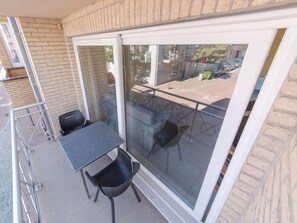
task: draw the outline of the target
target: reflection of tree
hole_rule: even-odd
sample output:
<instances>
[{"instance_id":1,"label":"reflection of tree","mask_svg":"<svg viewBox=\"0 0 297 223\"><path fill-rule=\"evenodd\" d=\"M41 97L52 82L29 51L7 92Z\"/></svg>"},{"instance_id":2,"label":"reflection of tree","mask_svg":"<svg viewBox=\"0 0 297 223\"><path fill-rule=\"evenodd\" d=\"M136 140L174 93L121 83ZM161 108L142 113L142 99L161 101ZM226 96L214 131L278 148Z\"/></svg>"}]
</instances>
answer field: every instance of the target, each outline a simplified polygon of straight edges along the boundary
<instances>
[{"instance_id":1,"label":"reflection of tree","mask_svg":"<svg viewBox=\"0 0 297 223\"><path fill-rule=\"evenodd\" d=\"M134 72L134 76L132 81L137 82L135 83L140 83L144 84L148 83L148 81L147 79L150 75L150 63L141 63L137 61L131 61L131 68Z\"/></svg>"},{"instance_id":2,"label":"reflection of tree","mask_svg":"<svg viewBox=\"0 0 297 223\"><path fill-rule=\"evenodd\" d=\"M130 48L130 67L132 72L133 70L134 74L135 75L131 75L132 80L130 81L144 84L148 83L148 80L147 80L150 75L151 69L151 63L150 58L149 47L150 46L146 45L144 46L134 46Z\"/></svg>"},{"instance_id":3,"label":"reflection of tree","mask_svg":"<svg viewBox=\"0 0 297 223\"><path fill-rule=\"evenodd\" d=\"M224 61L227 55L228 49L229 48L228 45L207 45L207 47L202 47L198 49L197 48L197 53L194 55L193 60L195 61L197 60L206 63L220 63Z\"/></svg>"},{"instance_id":4,"label":"reflection of tree","mask_svg":"<svg viewBox=\"0 0 297 223\"><path fill-rule=\"evenodd\" d=\"M111 62L114 63L113 56L113 47L111 46L105 46L104 49L105 47L105 52L106 62L109 63Z\"/></svg>"}]
</instances>

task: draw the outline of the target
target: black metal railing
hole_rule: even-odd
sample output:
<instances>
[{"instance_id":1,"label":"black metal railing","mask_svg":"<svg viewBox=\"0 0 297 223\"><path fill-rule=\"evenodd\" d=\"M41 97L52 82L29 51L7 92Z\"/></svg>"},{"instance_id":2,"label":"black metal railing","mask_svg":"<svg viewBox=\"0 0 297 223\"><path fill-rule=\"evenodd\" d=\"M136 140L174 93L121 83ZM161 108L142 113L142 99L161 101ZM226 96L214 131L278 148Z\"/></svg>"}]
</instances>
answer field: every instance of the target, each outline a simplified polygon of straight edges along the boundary
<instances>
[{"instance_id":1,"label":"black metal railing","mask_svg":"<svg viewBox=\"0 0 297 223\"><path fill-rule=\"evenodd\" d=\"M207 131L208 135L214 135L214 128L222 123L226 110L226 108L213 104L209 104L188 98L178 95L162 90L150 87L146 85L140 84L135 84L132 89L132 96L131 101L137 104L141 104L155 111L167 113L168 117L173 120L178 124L184 125L187 124L189 125L188 139L189 143L196 135ZM193 130L197 116L198 115L201 121L199 133L193 135ZM215 118L220 121L213 124L208 123L203 116L206 116ZM182 104L182 101L187 102Z\"/></svg>"}]
</instances>

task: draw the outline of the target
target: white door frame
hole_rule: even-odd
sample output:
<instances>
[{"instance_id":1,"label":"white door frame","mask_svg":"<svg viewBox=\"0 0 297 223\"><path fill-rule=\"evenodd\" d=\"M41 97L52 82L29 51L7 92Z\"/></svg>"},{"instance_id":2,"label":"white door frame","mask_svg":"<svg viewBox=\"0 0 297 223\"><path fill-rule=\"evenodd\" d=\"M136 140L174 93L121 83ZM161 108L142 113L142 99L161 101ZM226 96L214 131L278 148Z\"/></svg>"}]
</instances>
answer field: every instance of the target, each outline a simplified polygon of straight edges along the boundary
<instances>
[{"instance_id":1,"label":"white door frame","mask_svg":"<svg viewBox=\"0 0 297 223\"><path fill-rule=\"evenodd\" d=\"M117 105L118 125L119 135L125 139L125 123L124 100L125 102L124 95L124 90L123 85L124 87L123 72L122 51L121 40L119 36L117 35L101 38L103 37L93 36L79 37L73 38L73 44L78 71L79 76L80 84L82 91L84 106L86 111L86 115L88 119L90 118L87 100L85 88L84 83L82 70L79 59L78 46L113 46L113 51L115 70L115 80Z\"/></svg>"},{"instance_id":2,"label":"white door frame","mask_svg":"<svg viewBox=\"0 0 297 223\"><path fill-rule=\"evenodd\" d=\"M73 38L78 40L83 39L91 39L109 38L118 35L122 35L124 45L137 44L170 44L173 37L175 38L174 43L179 44L185 43L190 44L201 40L200 44L213 42L217 44L222 43L228 43L228 36L230 33L244 33L247 35L243 39L231 40L232 43L245 44L249 43L250 49L246 55L243 67L253 66L254 73L248 83L253 86L259 73L265 57L267 53L256 47L251 41L258 41L263 42L263 49L267 49L271 43L276 29L297 26L297 7L293 8L254 13L203 20L136 29L124 31L119 31L106 34L94 35L86 37L79 37ZM215 221L220 212L236 178L241 170L242 165L254 142L259 133L253 129L255 123L261 128L261 122L264 122L273 102L278 92L276 87L278 82L280 87L282 82L279 78L279 73L271 71L273 66L279 72L281 67L288 71L291 64L286 63L284 59L292 60L292 53L289 53L282 48L293 50L294 43L288 39L280 48L276 55L286 56L278 62L274 61L268 75L271 75L266 80L253 110L259 112L252 112L247 125L242 136L219 191L206 221L211 222ZM172 219L170 215L173 212L181 221L192 222L200 221L205 208L205 202L209 196L209 191L197 199L204 204L198 208L198 201L194 210L191 209L149 171L143 166L136 179L144 193L167 219ZM229 110L237 108L240 115L232 118L236 123L232 122L238 126L244 111L245 106L248 102L247 100L253 89L245 89L245 100L239 108L235 105L243 99L236 96L239 87L238 83L233 92L235 99L229 103ZM260 62L257 56L257 66L247 60L253 54L260 56ZM263 36L258 39L253 39L255 36L249 34L255 31L261 31ZM208 182L203 184L200 194L207 186L213 185L213 180L208 180ZM226 41L217 42L216 35L223 37ZM221 153L226 155L227 148L225 147ZM237 82L243 83L245 79L242 77ZM186 213L194 217L191 221L187 216ZM220 157L214 157L210 162L214 162ZM229 132L227 136L232 138L233 132ZM226 114L226 118L230 119L231 113ZM181 207L182 211L177 210L176 206ZM167 193L158 193L161 189ZM223 144L227 145L232 143L229 141ZM212 174L217 175L216 169ZM229 125L223 123L224 128ZM167 200L166 194L171 198ZM260 102L265 102L263 107ZM247 72L247 68L241 70ZM123 107L117 107L123 109Z\"/></svg>"},{"instance_id":3,"label":"white door frame","mask_svg":"<svg viewBox=\"0 0 297 223\"><path fill-rule=\"evenodd\" d=\"M160 45L181 44L248 44L248 46L242 66L224 119L210 163L195 206L194 211L185 204L179 198L175 197L175 201L185 208L187 211L197 219L201 220L218 178L239 126L251 96L262 67L269 52L270 48L277 30L253 31L225 32L211 33L204 32L200 33L197 29L191 27L185 29L171 30L169 35L162 31L157 33L151 32L145 35L131 34L123 34L122 39L123 45L152 45L156 44ZM257 60L253 59L257 56Z\"/></svg>"}]
</instances>

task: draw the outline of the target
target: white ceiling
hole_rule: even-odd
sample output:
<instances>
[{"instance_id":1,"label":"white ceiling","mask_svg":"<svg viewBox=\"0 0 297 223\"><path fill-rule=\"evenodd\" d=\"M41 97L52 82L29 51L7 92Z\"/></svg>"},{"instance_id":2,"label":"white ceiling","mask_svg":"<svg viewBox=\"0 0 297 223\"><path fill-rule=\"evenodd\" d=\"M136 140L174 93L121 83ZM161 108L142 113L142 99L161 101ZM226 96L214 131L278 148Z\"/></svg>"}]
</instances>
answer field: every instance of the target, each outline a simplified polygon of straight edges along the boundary
<instances>
[{"instance_id":1,"label":"white ceiling","mask_svg":"<svg viewBox=\"0 0 297 223\"><path fill-rule=\"evenodd\" d=\"M22 16L29 17L50 18L62 18L88 5L96 0L0 0L0 15L7 16Z\"/></svg>"}]
</instances>

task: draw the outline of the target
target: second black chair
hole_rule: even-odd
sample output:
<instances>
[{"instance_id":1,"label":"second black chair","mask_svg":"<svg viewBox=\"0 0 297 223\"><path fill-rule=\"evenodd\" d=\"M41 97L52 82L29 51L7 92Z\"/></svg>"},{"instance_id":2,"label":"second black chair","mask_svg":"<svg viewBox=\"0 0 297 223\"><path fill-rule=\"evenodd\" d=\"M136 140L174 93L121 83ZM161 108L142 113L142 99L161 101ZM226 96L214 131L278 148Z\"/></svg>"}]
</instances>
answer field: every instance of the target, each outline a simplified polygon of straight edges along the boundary
<instances>
[{"instance_id":1,"label":"second black chair","mask_svg":"<svg viewBox=\"0 0 297 223\"><path fill-rule=\"evenodd\" d=\"M86 120L82 113L78 110L74 110L69 112L68 112L60 116L59 117L59 121L61 129L60 132L62 136L64 136L71 133L72 132L78 130L91 124L92 124L92 122L88 120Z\"/></svg>"},{"instance_id":2,"label":"second black chair","mask_svg":"<svg viewBox=\"0 0 297 223\"><path fill-rule=\"evenodd\" d=\"M93 176L92 176L86 171L85 173L86 175L93 185L97 187L97 190L94 202L96 202L100 191L106 196L108 197L111 203L112 222L115 223L115 213L113 197L116 197L120 195L131 185L134 193L139 203L141 200L132 181L134 176L138 171L141 165L137 162L131 162L131 158L123 149L118 149L118 155L116 159L110 164L102 170Z\"/></svg>"},{"instance_id":3,"label":"second black chair","mask_svg":"<svg viewBox=\"0 0 297 223\"><path fill-rule=\"evenodd\" d=\"M149 158L156 148L157 144L166 151L166 167L165 171L166 175L168 173L169 153L168 149L177 145L180 160L182 159L181 155L181 151L179 143L180 140L182 135L187 131L188 127L189 126L183 126L179 127L175 124L167 120L166 121L164 125L160 131L155 134L154 133L154 138L155 142L149 154L148 153L148 158Z\"/></svg>"}]
</instances>

